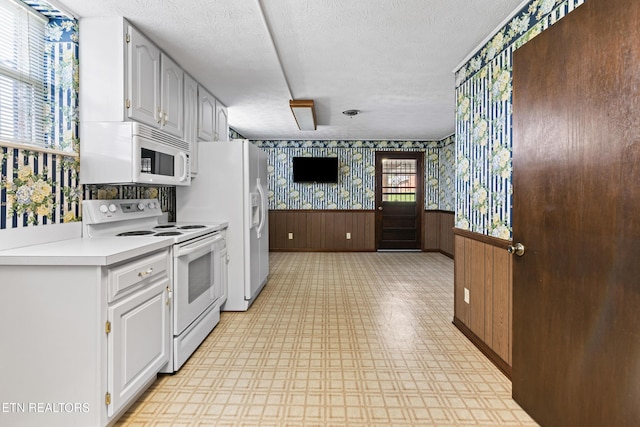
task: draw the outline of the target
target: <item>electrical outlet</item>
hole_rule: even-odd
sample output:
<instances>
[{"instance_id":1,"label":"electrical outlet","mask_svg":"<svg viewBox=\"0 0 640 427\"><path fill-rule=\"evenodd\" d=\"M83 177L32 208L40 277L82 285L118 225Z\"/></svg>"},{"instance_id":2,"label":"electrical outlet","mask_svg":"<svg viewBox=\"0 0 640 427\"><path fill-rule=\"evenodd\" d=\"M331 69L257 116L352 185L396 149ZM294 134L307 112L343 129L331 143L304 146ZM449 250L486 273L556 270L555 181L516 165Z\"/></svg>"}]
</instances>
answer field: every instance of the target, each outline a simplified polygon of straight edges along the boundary
<instances>
[{"instance_id":1,"label":"electrical outlet","mask_svg":"<svg viewBox=\"0 0 640 427\"><path fill-rule=\"evenodd\" d=\"M293 235L293 233L288 233L288 239L291 240L294 238Z\"/></svg>"},{"instance_id":2,"label":"electrical outlet","mask_svg":"<svg viewBox=\"0 0 640 427\"><path fill-rule=\"evenodd\" d=\"M464 302L468 304L470 303L470 295L469 290L468 288L464 288Z\"/></svg>"},{"instance_id":3,"label":"electrical outlet","mask_svg":"<svg viewBox=\"0 0 640 427\"><path fill-rule=\"evenodd\" d=\"M346 239L349 240L351 239L351 233L347 232L346 235Z\"/></svg>"}]
</instances>

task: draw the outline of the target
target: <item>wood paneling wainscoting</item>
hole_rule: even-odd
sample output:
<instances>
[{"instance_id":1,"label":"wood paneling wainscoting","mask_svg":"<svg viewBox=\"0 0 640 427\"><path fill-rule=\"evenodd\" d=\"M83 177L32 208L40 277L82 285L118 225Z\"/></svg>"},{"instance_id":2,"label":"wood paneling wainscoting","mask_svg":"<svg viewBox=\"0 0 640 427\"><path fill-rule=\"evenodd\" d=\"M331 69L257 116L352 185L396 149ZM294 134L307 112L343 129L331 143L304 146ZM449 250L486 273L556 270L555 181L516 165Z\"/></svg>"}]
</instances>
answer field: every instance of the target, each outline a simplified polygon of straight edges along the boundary
<instances>
[{"instance_id":1,"label":"wood paneling wainscoting","mask_svg":"<svg viewBox=\"0 0 640 427\"><path fill-rule=\"evenodd\" d=\"M454 228L455 242L454 283L454 324L500 369L511 379L512 351L512 256L506 251L509 241ZM465 302L465 288L468 293L468 302Z\"/></svg>"},{"instance_id":2,"label":"wood paneling wainscoting","mask_svg":"<svg viewBox=\"0 0 640 427\"><path fill-rule=\"evenodd\" d=\"M437 210L428 210L424 212L423 220L424 222L423 250L429 252L440 252L454 259L455 248L454 245L454 212Z\"/></svg>"},{"instance_id":3,"label":"wood paneling wainscoting","mask_svg":"<svg viewBox=\"0 0 640 427\"><path fill-rule=\"evenodd\" d=\"M269 210L270 251L375 251L375 211L371 210ZM347 233L350 233L350 239L347 239Z\"/></svg>"},{"instance_id":4,"label":"wood paneling wainscoting","mask_svg":"<svg viewBox=\"0 0 640 427\"><path fill-rule=\"evenodd\" d=\"M275 252L280 251L376 251L375 230L375 218L376 212L372 210L269 210L269 216L270 250ZM452 258L454 254L454 240L453 235L454 213L449 211L434 211L424 211L423 220L423 227L422 250L440 252ZM350 233L350 239L347 239L347 233Z\"/></svg>"}]
</instances>

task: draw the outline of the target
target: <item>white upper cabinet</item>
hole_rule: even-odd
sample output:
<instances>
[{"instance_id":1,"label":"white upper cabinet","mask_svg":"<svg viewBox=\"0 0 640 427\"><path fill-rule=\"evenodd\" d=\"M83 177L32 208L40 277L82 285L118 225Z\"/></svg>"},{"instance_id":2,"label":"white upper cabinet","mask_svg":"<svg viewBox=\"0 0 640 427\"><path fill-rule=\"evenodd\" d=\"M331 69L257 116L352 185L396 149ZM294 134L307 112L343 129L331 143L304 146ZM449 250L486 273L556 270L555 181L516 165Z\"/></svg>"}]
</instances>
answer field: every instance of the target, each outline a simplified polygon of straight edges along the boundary
<instances>
[{"instance_id":1,"label":"white upper cabinet","mask_svg":"<svg viewBox=\"0 0 640 427\"><path fill-rule=\"evenodd\" d=\"M122 17L92 17L80 19L80 89L79 94L80 120L86 122L125 121L132 120L146 124L192 143L191 166L192 174L197 174L198 169L197 150L197 141L228 141L229 131L227 109L208 90L189 75L154 43Z\"/></svg>"},{"instance_id":2,"label":"white upper cabinet","mask_svg":"<svg viewBox=\"0 0 640 427\"><path fill-rule=\"evenodd\" d=\"M129 25L127 46L129 60L128 75L128 83L129 118L161 129L175 136L182 138L184 134L183 115L183 88L184 72L176 63L158 49L152 42L147 39L134 27Z\"/></svg>"},{"instance_id":3,"label":"white upper cabinet","mask_svg":"<svg viewBox=\"0 0 640 427\"><path fill-rule=\"evenodd\" d=\"M132 104L126 100L130 97L127 80L131 81L131 76L127 76L129 64L126 40L128 29L128 22L121 17L93 17L80 19L79 24L81 43L79 43L79 113L81 122L119 121L130 120L128 105ZM152 105L146 108L155 113L159 102L159 92L155 100L151 101ZM150 87L159 87L159 74L155 82L153 77L149 79ZM154 59L147 58L146 61L156 61L159 71L159 54L150 53ZM147 94L145 98L155 96ZM137 87L142 90L141 86Z\"/></svg>"},{"instance_id":4,"label":"white upper cabinet","mask_svg":"<svg viewBox=\"0 0 640 427\"><path fill-rule=\"evenodd\" d=\"M197 174L198 170L198 88L198 84L192 77L185 73L184 82L184 139L191 143L191 154L190 159L192 176Z\"/></svg>"},{"instance_id":5,"label":"white upper cabinet","mask_svg":"<svg viewBox=\"0 0 640 427\"><path fill-rule=\"evenodd\" d=\"M132 26L128 26L127 40L128 64L127 81L128 85L127 102L128 106L127 111L129 118L156 127L160 127L162 110L161 103L161 71L160 50Z\"/></svg>"},{"instance_id":6,"label":"white upper cabinet","mask_svg":"<svg viewBox=\"0 0 640 427\"><path fill-rule=\"evenodd\" d=\"M162 87L160 124L162 129L176 136L180 137L184 137L184 126L183 122L184 118L184 107L183 90L184 72L178 65L167 56L163 54L161 56L161 81Z\"/></svg>"},{"instance_id":7,"label":"white upper cabinet","mask_svg":"<svg viewBox=\"0 0 640 427\"><path fill-rule=\"evenodd\" d=\"M79 101L81 121L118 121L135 120L165 131L179 138L184 138L183 86L184 71L152 42L122 17L94 17L80 19L80 80Z\"/></svg>"},{"instance_id":8,"label":"white upper cabinet","mask_svg":"<svg viewBox=\"0 0 640 427\"><path fill-rule=\"evenodd\" d=\"M216 140L223 141L229 141L228 115L226 107L217 101L216 104L216 131L217 135Z\"/></svg>"},{"instance_id":9,"label":"white upper cabinet","mask_svg":"<svg viewBox=\"0 0 640 427\"><path fill-rule=\"evenodd\" d=\"M199 85L198 88L198 139L201 141L229 141L228 133L229 135L227 108L222 104L210 93L203 87Z\"/></svg>"},{"instance_id":10,"label":"white upper cabinet","mask_svg":"<svg viewBox=\"0 0 640 427\"><path fill-rule=\"evenodd\" d=\"M202 141L214 141L216 138L216 98L208 92L204 87L200 86L198 88L198 139Z\"/></svg>"}]
</instances>

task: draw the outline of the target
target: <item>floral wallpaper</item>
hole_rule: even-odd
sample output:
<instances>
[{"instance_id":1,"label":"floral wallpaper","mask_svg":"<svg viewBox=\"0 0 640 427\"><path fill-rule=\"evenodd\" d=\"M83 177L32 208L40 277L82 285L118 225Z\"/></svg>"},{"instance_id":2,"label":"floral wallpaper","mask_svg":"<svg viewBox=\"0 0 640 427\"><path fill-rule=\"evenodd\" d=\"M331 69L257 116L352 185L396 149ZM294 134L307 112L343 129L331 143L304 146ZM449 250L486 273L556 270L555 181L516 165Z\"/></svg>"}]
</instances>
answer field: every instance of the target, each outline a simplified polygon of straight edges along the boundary
<instances>
[{"instance_id":1,"label":"floral wallpaper","mask_svg":"<svg viewBox=\"0 0 640 427\"><path fill-rule=\"evenodd\" d=\"M427 209L435 209L447 211L454 211L456 198L455 187L455 162L456 158L455 151L455 134L441 141L438 153L438 173L437 182L438 188L437 203L427 205Z\"/></svg>"},{"instance_id":2,"label":"floral wallpaper","mask_svg":"<svg viewBox=\"0 0 640 427\"><path fill-rule=\"evenodd\" d=\"M453 135L442 141L251 141L268 153L269 189L269 209L338 209L342 210L355 209L374 210L375 194L375 151L425 151L425 209L453 209L454 192L453 183L454 170L453 161ZM335 184L316 184L296 183L292 182L292 158L298 156L314 156L339 157L339 182ZM441 181L439 176L444 176L445 180Z\"/></svg>"},{"instance_id":3,"label":"floral wallpaper","mask_svg":"<svg viewBox=\"0 0 640 427\"><path fill-rule=\"evenodd\" d=\"M52 76L47 83L47 91L49 95L50 110L46 146L54 146L58 149L64 151L78 152L77 128L78 120L78 104L77 99L79 86L78 45L78 28L76 22L65 18L49 19L47 35L48 45L48 61Z\"/></svg>"},{"instance_id":4,"label":"floral wallpaper","mask_svg":"<svg viewBox=\"0 0 640 427\"><path fill-rule=\"evenodd\" d=\"M235 139L246 139L246 138L231 128L229 128L229 138L230 140Z\"/></svg>"},{"instance_id":5,"label":"floral wallpaper","mask_svg":"<svg viewBox=\"0 0 640 427\"><path fill-rule=\"evenodd\" d=\"M456 74L456 95L455 202L455 227L509 240L512 232L511 214L512 178L511 154L512 150L512 107L511 103L512 55L515 50L586 1L584 0L533 0L525 6L476 53Z\"/></svg>"},{"instance_id":6,"label":"floral wallpaper","mask_svg":"<svg viewBox=\"0 0 640 427\"><path fill-rule=\"evenodd\" d=\"M0 148L2 156L0 163L2 175L0 198L0 229L42 224L69 222L76 220L78 215L79 189L77 182L77 171L74 167L74 160L61 155L9 148Z\"/></svg>"}]
</instances>

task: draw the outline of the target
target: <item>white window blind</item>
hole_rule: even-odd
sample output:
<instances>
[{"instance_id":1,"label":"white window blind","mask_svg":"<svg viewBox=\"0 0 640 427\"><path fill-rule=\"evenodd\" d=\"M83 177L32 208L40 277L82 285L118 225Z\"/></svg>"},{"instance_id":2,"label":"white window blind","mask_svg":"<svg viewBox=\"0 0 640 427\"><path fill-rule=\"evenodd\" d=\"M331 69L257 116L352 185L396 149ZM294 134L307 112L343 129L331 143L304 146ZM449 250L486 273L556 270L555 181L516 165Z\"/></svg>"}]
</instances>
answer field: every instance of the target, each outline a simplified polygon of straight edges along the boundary
<instances>
[{"instance_id":1,"label":"white window blind","mask_svg":"<svg viewBox=\"0 0 640 427\"><path fill-rule=\"evenodd\" d=\"M0 0L0 141L43 146L45 129L45 38L46 19L18 1L8 0Z\"/></svg>"}]
</instances>

